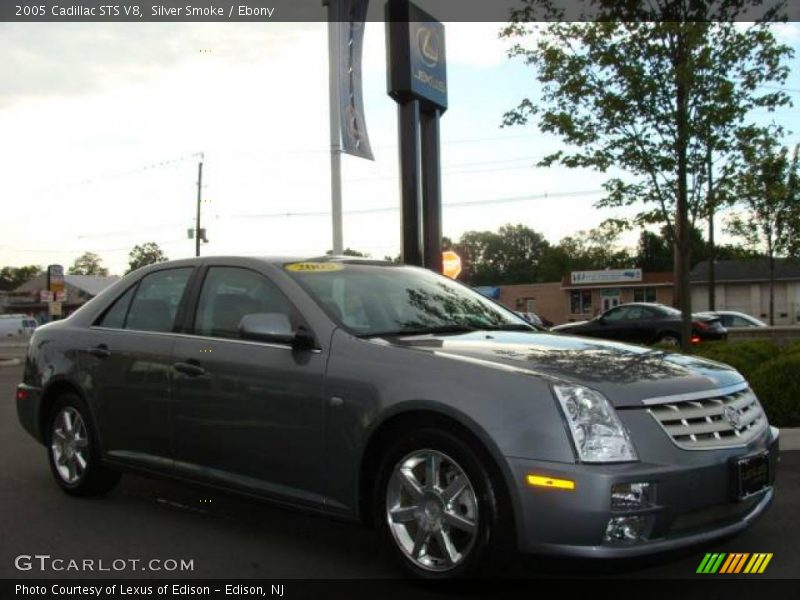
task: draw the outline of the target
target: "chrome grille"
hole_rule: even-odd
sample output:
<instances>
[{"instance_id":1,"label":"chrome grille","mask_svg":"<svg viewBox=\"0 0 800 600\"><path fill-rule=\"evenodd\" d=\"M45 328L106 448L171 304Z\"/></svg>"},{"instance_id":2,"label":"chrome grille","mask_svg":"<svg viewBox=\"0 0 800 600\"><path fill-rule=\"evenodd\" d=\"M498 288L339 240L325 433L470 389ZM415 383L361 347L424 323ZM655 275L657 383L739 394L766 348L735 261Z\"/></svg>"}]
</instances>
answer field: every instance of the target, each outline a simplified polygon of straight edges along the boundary
<instances>
[{"instance_id":1,"label":"chrome grille","mask_svg":"<svg viewBox=\"0 0 800 600\"><path fill-rule=\"evenodd\" d=\"M677 446L691 450L714 449L744 445L759 435L767 426L766 416L755 395L748 387L732 393L696 399L660 403L649 406L649 411L659 423Z\"/></svg>"}]
</instances>

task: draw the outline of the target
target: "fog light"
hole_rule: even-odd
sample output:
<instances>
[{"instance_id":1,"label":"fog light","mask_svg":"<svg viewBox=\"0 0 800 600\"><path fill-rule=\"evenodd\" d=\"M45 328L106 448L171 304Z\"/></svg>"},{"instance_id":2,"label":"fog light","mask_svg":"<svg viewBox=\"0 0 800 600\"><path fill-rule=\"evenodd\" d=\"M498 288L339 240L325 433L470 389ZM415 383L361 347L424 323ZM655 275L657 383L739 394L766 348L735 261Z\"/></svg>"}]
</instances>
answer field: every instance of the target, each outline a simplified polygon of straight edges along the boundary
<instances>
[{"instance_id":1,"label":"fog light","mask_svg":"<svg viewBox=\"0 0 800 600\"><path fill-rule=\"evenodd\" d=\"M637 482L633 483L618 483L613 485L611 489L611 510L632 510L648 508L653 506L655 498L655 486L650 483L644 482Z\"/></svg>"},{"instance_id":2,"label":"fog light","mask_svg":"<svg viewBox=\"0 0 800 600\"><path fill-rule=\"evenodd\" d=\"M626 517L614 517L609 520L604 539L604 543L619 544L632 544L642 540L648 532L649 520L646 516L628 516Z\"/></svg>"}]
</instances>

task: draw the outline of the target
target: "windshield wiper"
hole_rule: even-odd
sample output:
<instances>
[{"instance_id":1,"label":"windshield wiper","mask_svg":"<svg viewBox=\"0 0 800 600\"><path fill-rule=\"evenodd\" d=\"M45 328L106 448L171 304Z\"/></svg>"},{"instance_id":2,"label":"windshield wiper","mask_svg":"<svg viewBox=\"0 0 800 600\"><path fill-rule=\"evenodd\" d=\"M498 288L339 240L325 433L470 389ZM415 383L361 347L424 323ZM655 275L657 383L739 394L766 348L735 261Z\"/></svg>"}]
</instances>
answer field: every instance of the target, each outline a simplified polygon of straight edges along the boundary
<instances>
[{"instance_id":1,"label":"windshield wiper","mask_svg":"<svg viewBox=\"0 0 800 600\"><path fill-rule=\"evenodd\" d=\"M414 328L376 332L365 333L358 336L363 338L393 336L409 336L431 334L460 333L464 333L477 331L477 328L465 325L451 324L447 325L420 328Z\"/></svg>"}]
</instances>

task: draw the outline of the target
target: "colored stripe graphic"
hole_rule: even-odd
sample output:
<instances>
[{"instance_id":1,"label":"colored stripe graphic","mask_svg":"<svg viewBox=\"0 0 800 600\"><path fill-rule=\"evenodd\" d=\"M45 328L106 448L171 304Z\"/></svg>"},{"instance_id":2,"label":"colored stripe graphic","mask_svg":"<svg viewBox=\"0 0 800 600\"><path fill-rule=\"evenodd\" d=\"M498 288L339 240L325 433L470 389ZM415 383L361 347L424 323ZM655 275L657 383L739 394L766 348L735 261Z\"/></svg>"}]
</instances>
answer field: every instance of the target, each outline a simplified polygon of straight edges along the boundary
<instances>
[{"instance_id":1,"label":"colored stripe graphic","mask_svg":"<svg viewBox=\"0 0 800 600\"><path fill-rule=\"evenodd\" d=\"M767 566L773 557L773 553L706 553L696 571L699 574L763 574Z\"/></svg>"},{"instance_id":2,"label":"colored stripe graphic","mask_svg":"<svg viewBox=\"0 0 800 600\"><path fill-rule=\"evenodd\" d=\"M707 553L697 570L697 573L708 574L713 574L717 572L726 556L726 553Z\"/></svg>"}]
</instances>

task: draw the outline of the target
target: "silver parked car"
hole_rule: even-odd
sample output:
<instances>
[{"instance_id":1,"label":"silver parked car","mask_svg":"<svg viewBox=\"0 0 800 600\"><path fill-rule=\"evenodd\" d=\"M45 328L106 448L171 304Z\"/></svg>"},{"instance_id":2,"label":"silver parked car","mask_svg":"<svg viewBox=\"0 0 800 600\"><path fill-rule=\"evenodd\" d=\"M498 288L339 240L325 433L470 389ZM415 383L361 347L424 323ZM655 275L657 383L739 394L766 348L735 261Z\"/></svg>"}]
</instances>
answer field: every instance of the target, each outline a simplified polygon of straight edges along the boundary
<instances>
[{"instance_id":1,"label":"silver parked car","mask_svg":"<svg viewBox=\"0 0 800 600\"><path fill-rule=\"evenodd\" d=\"M746 381L729 366L675 353L537 331L515 314L462 285L426 270L357 258L271 259L222 257L182 260L145 267L123 278L66 319L37 329L31 341L16 404L21 424L45 446L56 483L70 495L109 492L125 469L172 476L374 525L402 564L418 577L449 578L464 575L502 548L581 557L632 557L704 542L743 530L771 503L779 438Z\"/></svg>"},{"instance_id":2,"label":"silver parked car","mask_svg":"<svg viewBox=\"0 0 800 600\"><path fill-rule=\"evenodd\" d=\"M704 311L696 314L704 316L718 317L725 328L750 327L769 327L766 323L748 314L736 311L724 311Z\"/></svg>"}]
</instances>

